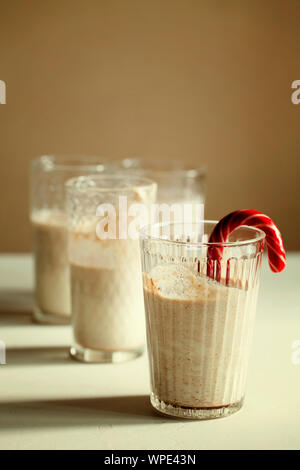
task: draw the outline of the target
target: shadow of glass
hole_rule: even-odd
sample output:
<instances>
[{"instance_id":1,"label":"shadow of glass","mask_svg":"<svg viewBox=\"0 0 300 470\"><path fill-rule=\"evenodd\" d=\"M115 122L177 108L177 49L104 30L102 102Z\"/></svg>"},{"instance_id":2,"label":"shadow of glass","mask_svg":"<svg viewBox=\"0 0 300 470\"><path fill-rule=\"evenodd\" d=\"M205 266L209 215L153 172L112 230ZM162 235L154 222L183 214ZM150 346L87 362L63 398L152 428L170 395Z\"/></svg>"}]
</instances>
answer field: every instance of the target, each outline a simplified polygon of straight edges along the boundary
<instances>
[{"instance_id":1,"label":"shadow of glass","mask_svg":"<svg viewBox=\"0 0 300 470\"><path fill-rule=\"evenodd\" d=\"M19 313L11 312L7 313L5 312L1 312L0 310L0 325L3 326L10 326L31 325L33 324L32 315L31 313L27 312L17 312Z\"/></svg>"},{"instance_id":2,"label":"shadow of glass","mask_svg":"<svg viewBox=\"0 0 300 470\"><path fill-rule=\"evenodd\" d=\"M14 429L71 427L74 426L94 426L101 427L106 426L136 424L156 424L160 422L166 422L167 419L156 414L150 405L149 396L143 395L137 396L127 396L73 399L69 400L60 400L33 402L0 403L0 430Z\"/></svg>"},{"instance_id":3,"label":"shadow of glass","mask_svg":"<svg viewBox=\"0 0 300 470\"><path fill-rule=\"evenodd\" d=\"M34 301L33 293L31 291L13 290L5 290L1 289L0 292L0 325L10 326L32 324L32 313L33 309Z\"/></svg>"},{"instance_id":4,"label":"shadow of glass","mask_svg":"<svg viewBox=\"0 0 300 470\"><path fill-rule=\"evenodd\" d=\"M31 347L9 348L6 351L6 359L8 367L15 366L25 366L56 365L69 363L74 364L76 362L72 360L69 355L69 347L66 346L62 347Z\"/></svg>"}]
</instances>

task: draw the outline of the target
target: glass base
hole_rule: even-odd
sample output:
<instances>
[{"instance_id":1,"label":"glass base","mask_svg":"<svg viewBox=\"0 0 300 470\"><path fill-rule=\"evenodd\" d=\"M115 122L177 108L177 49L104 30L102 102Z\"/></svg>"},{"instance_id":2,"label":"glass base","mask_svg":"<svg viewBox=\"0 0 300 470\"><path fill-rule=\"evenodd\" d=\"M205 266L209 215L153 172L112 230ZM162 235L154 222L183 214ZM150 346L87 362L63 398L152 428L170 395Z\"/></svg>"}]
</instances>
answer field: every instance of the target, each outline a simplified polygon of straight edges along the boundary
<instances>
[{"instance_id":1,"label":"glass base","mask_svg":"<svg viewBox=\"0 0 300 470\"><path fill-rule=\"evenodd\" d=\"M242 398L239 402L232 404L220 407L194 408L183 407L177 406L172 405L158 399L158 397L153 393L151 393L150 398L151 404L155 410L162 414L171 416L179 418L199 420L204 420L220 418L229 416L240 410L243 406L244 398Z\"/></svg>"},{"instance_id":2,"label":"glass base","mask_svg":"<svg viewBox=\"0 0 300 470\"><path fill-rule=\"evenodd\" d=\"M119 363L131 360L136 358L142 355L144 351L143 347L132 350L124 351L106 351L96 350L85 348L79 345L73 345L70 350L70 356L74 359L82 362L89 363Z\"/></svg>"},{"instance_id":3,"label":"glass base","mask_svg":"<svg viewBox=\"0 0 300 470\"><path fill-rule=\"evenodd\" d=\"M71 323L71 316L67 316L50 313L42 312L39 308L35 307L34 306L33 315L33 320L35 323L51 325L70 325Z\"/></svg>"}]
</instances>

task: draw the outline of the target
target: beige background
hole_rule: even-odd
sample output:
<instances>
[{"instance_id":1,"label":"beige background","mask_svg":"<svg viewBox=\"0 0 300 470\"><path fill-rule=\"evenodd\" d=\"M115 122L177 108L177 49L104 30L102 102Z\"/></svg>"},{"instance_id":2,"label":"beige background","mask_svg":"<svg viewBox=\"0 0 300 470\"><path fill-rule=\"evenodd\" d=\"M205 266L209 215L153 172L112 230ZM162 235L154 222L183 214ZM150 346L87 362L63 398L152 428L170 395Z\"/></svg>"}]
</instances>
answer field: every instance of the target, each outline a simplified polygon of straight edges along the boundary
<instances>
[{"instance_id":1,"label":"beige background","mask_svg":"<svg viewBox=\"0 0 300 470\"><path fill-rule=\"evenodd\" d=\"M0 252L18 252L30 250L30 227L28 221L28 161L41 153L86 153L114 157L141 155L156 158L182 158L200 166L207 165L209 172L206 215L210 218L217 218L236 208L254 208L267 212L279 224L288 249L300 249L300 229L298 188L300 181L300 107L291 103L291 82L300 78L300 2L296 0L84 0L0 0L0 79L7 83L7 105L0 105L0 155L1 159L0 212Z\"/></svg>"}]
</instances>

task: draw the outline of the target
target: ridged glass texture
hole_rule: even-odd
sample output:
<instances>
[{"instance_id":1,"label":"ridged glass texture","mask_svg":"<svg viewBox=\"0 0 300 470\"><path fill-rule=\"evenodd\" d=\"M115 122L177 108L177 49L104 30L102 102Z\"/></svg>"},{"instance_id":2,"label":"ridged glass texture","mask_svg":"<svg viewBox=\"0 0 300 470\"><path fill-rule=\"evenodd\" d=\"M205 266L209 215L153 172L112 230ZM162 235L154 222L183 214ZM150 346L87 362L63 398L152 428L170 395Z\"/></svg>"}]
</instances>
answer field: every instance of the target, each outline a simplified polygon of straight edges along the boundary
<instances>
[{"instance_id":1,"label":"ridged glass texture","mask_svg":"<svg viewBox=\"0 0 300 470\"><path fill-rule=\"evenodd\" d=\"M247 228L238 229L232 236L230 245L225 245L221 265L221 283L207 278L207 240L214 224L204 222L201 228L193 227L183 233L169 235L170 240L159 240L159 234L149 235L146 230L142 235L141 240L148 348L151 378L151 404L160 412L174 416L195 419L215 418L229 415L241 408L244 399L247 369L254 323L264 240L264 234L259 230Z\"/></svg>"}]
</instances>

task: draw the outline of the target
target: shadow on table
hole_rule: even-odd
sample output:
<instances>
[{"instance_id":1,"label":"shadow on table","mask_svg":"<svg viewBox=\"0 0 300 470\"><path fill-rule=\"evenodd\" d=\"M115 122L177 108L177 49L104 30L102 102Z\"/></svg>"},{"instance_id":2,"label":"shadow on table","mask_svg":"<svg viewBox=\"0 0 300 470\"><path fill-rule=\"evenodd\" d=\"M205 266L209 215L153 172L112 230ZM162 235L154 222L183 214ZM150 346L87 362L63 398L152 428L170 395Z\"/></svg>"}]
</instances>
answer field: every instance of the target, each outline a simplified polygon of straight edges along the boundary
<instances>
[{"instance_id":1,"label":"shadow on table","mask_svg":"<svg viewBox=\"0 0 300 470\"><path fill-rule=\"evenodd\" d=\"M11 348L7 348L6 353L6 362L9 367L16 366L54 365L64 364L68 363L75 364L75 361L70 358L69 353L69 347L66 346L62 347L49 347L29 347Z\"/></svg>"},{"instance_id":2,"label":"shadow on table","mask_svg":"<svg viewBox=\"0 0 300 470\"><path fill-rule=\"evenodd\" d=\"M149 402L149 396L139 395L141 396L127 396L77 399L27 402L5 403L0 404L0 430L17 429L71 427L89 426L98 427L108 427L116 425L143 424L165 422L167 418L156 415Z\"/></svg>"},{"instance_id":3,"label":"shadow on table","mask_svg":"<svg viewBox=\"0 0 300 470\"><path fill-rule=\"evenodd\" d=\"M25 325L32 324L32 313L34 301L32 292L27 290L6 290L0 289L0 325L5 326Z\"/></svg>"}]
</instances>

